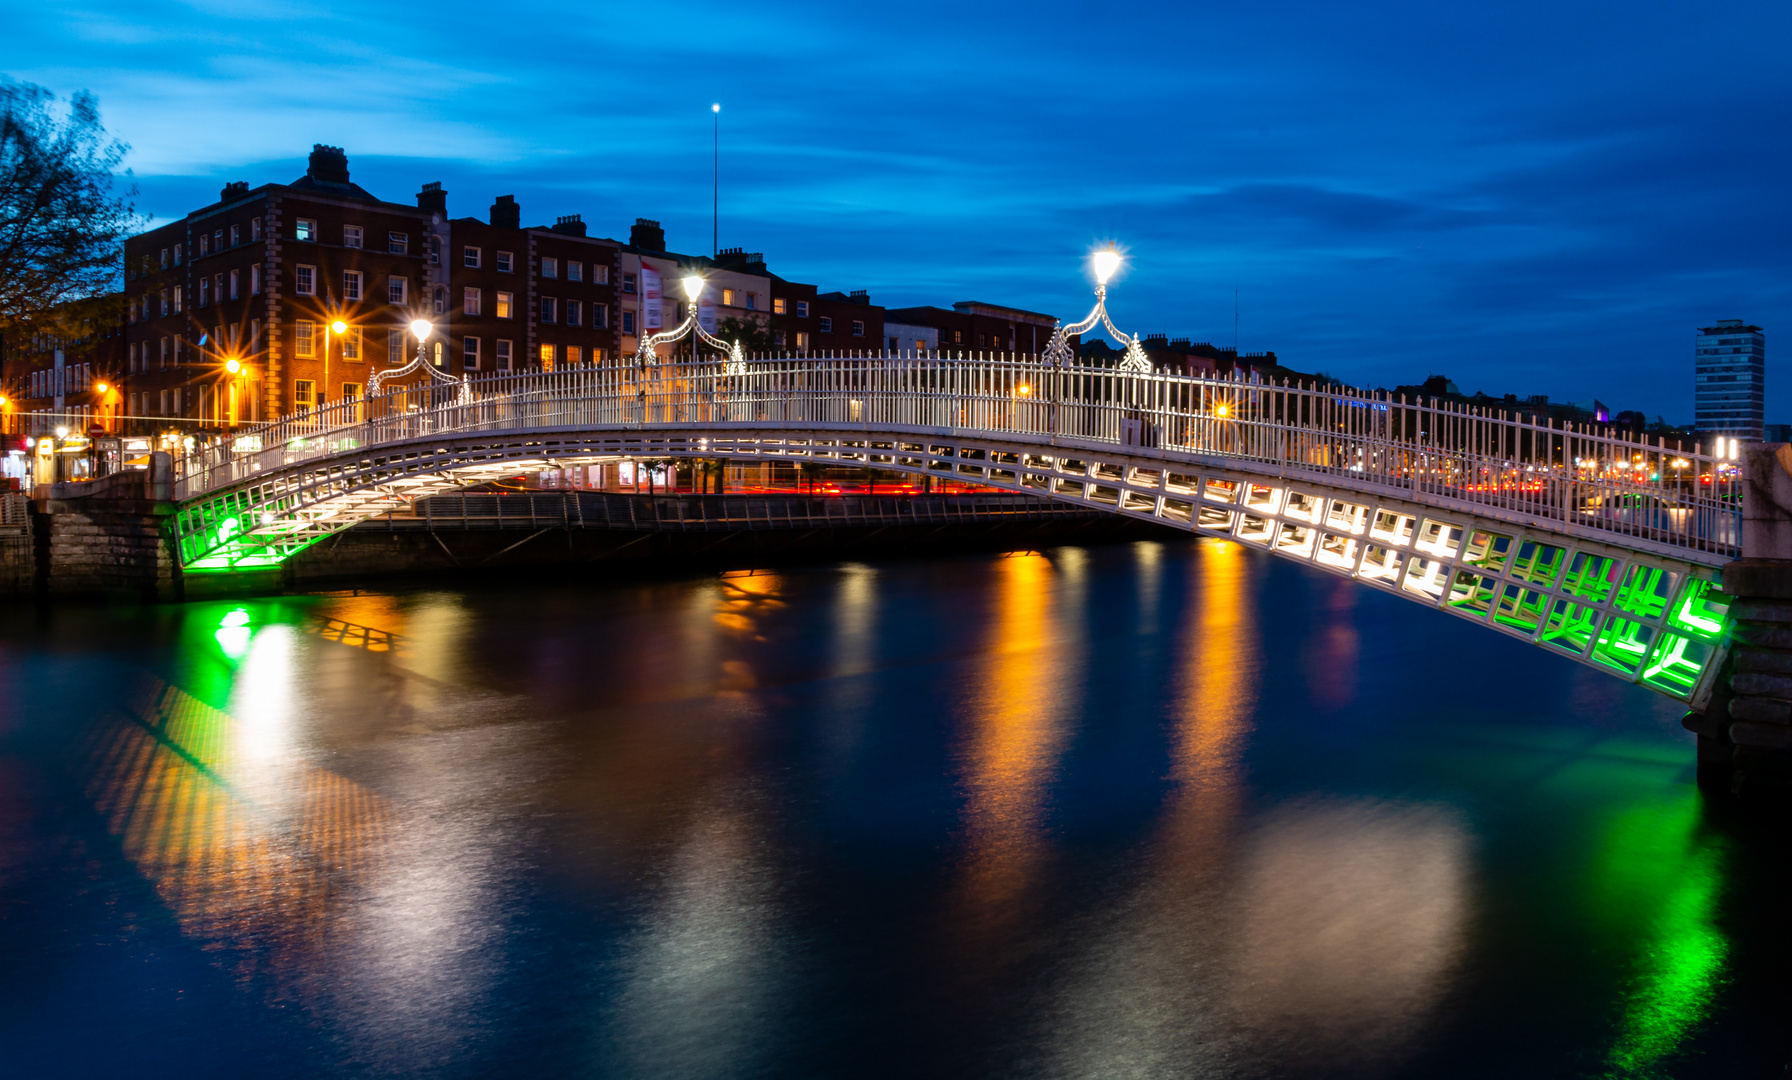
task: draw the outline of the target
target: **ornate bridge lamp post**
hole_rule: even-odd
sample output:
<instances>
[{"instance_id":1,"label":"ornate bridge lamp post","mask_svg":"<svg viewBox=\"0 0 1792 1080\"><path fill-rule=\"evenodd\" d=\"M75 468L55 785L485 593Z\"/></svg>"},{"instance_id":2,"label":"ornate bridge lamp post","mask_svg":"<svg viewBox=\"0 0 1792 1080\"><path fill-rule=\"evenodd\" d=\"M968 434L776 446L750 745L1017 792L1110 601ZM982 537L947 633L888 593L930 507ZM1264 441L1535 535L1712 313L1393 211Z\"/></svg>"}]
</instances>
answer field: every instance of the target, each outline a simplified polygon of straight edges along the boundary
<instances>
[{"instance_id":1,"label":"ornate bridge lamp post","mask_svg":"<svg viewBox=\"0 0 1792 1080\"><path fill-rule=\"evenodd\" d=\"M384 382L405 377L419 370L426 372L434 383L457 386L456 404L466 405L472 396L466 375L457 378L427 362L425 348L426 341L435 329L429 320L420 318L411 322L409 328L417 342L417 350L414 358L407 364L401 367L387 369L374 373L369 380L366 398L369 403L378 395ZM372 419L370 411L368 419Z\"/></svg>"},{"instance_id":2,"label":"ornate bridge lamp post","mask_svg":"<svg viewBox=\"0 0 1792 1080\"><path fill-rule=\"evenodd\" d=\"M724 379L733 379L745 374L746 369L743 349L739 341L729 343L711 334L701 326L698 316L698 303L706 283L701 274L691 273L682 278L681 286L688 299L688 316L677 327L641 339L635 359L637 378L637 395L645 421L646 369L658 367L657 345L678 342L689 334L723 353L725 357L721 374Z\"/></svg>"},{"instance_id":3,"label":"ornate bridge lamp post","mask_svg":"<svg viewBox=\"0 0 1792 1080\"><path fill-rule=\"evenodd\" d=\"M1129 374L1149 374L1153 370L1136 337L1124 334L1115 327L1105 308L1108 283L1121 267L1125 257L1111 244L1092 253L1089 261L1096 278L1095 303L1088 315L1074 324L1057 326L1040 359L1050 370L1051 434L1056 435L1059 429L1058 407L1063 395L1063 369L1075 361L1076 356L1068 341L1071 336L1086 333L1099 324L1115 342L1125 349L1118 371ZM1127 381L1128 405L1132 402L1134 379Z\"/></svg>"}]
</instances>

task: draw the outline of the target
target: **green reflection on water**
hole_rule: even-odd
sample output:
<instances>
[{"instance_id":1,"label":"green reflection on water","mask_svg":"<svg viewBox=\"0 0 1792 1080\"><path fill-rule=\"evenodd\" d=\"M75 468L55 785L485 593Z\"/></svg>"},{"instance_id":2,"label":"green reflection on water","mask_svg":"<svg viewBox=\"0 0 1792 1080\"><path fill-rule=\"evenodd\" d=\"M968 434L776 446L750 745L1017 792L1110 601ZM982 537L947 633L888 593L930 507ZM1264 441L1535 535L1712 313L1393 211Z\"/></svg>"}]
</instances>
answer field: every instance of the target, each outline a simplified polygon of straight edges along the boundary
<instances>
[{"instance_id":1,"label":"green reflection on water","mask_svg":"<svg viewBox=\"0 0 1792 1080\"><path fill-rule=\"evenodd\" d=\"M1611 825L1595 867L1595 911L1610 929L1641 944L1626 993L1618 1036L1607 1057L1607 1077L1649 1077L1663 1075L1658 1068L1709 1015L1730 944L1714 920L1723 885L1724 854L1715 840L1699 831L1703 803L1695 792L1674 803L1634 808L1623 813Z\"/></svg>"}]
</instances>

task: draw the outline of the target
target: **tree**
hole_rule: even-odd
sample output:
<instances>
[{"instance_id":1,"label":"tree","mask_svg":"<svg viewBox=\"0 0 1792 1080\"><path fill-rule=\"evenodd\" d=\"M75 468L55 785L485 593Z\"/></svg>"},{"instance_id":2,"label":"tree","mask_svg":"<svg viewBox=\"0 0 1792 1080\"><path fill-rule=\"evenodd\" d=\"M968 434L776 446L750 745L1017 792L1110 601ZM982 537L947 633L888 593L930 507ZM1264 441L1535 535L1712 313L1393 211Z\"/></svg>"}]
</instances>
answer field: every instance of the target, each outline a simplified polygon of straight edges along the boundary
<instances>
[{"instance_id":1,"label":"tree","mask_svg":"<svg viewBox=\"0 0 1792 1080\"><path fill-rule=\"evenodd\" d=\"M730 317L719 322L714 336L730 343L738 340L746 354L767 354L773 351L775 338L770 330L755 319Z\"/></svg>"},{"instance_id":2,"label":"tree","mask_svg":"<svg viewBox=\"0 0 1792 1080\"><path fill-rule=\"evenodd\" d=\"M141 224L130 199L137 194L134 185L118 192L115 172L129 147L105 134L94 95L84 91L72 95L65 114L56 109L56 97L44 87L0 78L0 334L27 325L54 325L59 310L72 301L100 296L118 288L124 237Z\"/></svg>"}]
</instances>

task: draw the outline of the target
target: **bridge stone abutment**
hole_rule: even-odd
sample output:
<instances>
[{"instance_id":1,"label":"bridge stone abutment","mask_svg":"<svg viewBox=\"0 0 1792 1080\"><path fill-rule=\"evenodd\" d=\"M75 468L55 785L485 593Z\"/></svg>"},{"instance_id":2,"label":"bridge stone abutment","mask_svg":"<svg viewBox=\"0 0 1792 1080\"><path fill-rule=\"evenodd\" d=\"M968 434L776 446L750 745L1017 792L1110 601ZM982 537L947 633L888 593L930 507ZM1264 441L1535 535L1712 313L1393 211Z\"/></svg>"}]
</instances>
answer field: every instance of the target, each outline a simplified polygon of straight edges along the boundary
<instances>
[{"instance_id":1,"label":"bridge stone abutment","mask_svg":"<svg viewBox=\"0 0 1792 1080\"><path fill-rule=\"evenodd\" d=\"M106 596L124 594L151 601L177 598L180 578L178 559L173 543L172 461L168 453L153 453L149 470L127 470L92 482L61 483L41 486L30 510L36 593L57 596Z\"/></svg>"},{"instance_id":2,"label":"bridge stone abutment","mask_svg":"<svg viewBox=\"0 0 1792 1080\"><path fill-rule=\"evenodd\" d=\"M1698 772L1701 785L1728 790L1746 799L1792 805L1792 444L1777 443L1749 447L1742 461L1742 557L1723 568L1723 592L1733 597L1730 657L1725 672L1703 712L1690 714L1684 724L1698 736Z\"/></svg>"}]
</instances>

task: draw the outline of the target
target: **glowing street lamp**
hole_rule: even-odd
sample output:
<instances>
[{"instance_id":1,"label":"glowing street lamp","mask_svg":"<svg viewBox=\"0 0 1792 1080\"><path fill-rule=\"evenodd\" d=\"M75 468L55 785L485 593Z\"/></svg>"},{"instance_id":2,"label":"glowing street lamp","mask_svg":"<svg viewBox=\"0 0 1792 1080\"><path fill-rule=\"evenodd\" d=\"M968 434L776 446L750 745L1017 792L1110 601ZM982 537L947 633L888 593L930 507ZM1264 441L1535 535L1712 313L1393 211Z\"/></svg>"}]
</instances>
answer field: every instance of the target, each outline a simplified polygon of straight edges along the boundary
<instances>
[{"instance_id":1,"label":"glowing street lamp","mask_svg":"<svg viewBox=\"0 0 1792 1080\"><path fill-rule=\"evenodd\" d=\"M731 344L716 337L703 328L699 320L699 302L707 283L703 275L693 272L682 277L680 284L689 302L687 318L676 328L639 339L635 362L637 368L644 368L657 362L656 346L675 342L692 333L705 343L728 355L724 367L724 373L731 376L745 373L744 353L738 340Z\"/></svg>"},{"instance_id":2,"label":"glowing street lamp","mask_svg":"<svg viewBox=\"0 0 1792 1080\"><path fill-rule=\"evenodd\" d=\"M1108 284L1124 263L1124 257L1112 243L1091 253L1090 264L1096 278L1095 303L1089 314L1077 323L1056 328L1042 356L1044 361L1055 366L1064 366L1075 359L1069 340L1071 336L1086 333L1100 324L1116 343L1124 346L1125 353L1118 370L1133 373L1149 373L1152 368L1136 337L1124 334L1114 326L1105 308Z\"/></svg>"}]
</instances>

